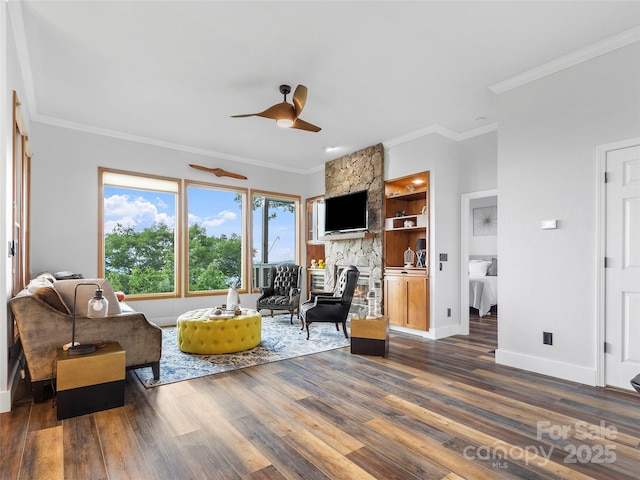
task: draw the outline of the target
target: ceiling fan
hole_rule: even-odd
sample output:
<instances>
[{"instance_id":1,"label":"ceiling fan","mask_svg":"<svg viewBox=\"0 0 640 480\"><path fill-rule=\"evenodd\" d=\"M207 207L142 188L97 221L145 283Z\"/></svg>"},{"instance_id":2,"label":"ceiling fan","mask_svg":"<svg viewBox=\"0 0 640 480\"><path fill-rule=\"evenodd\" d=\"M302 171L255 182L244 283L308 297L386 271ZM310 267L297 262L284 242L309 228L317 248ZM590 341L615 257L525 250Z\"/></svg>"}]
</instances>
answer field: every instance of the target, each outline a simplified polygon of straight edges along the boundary
<instances>
[{"instance_id":1,"label":"ceiling fan","mask_svg":"<svg viewBox=\"0 0 640 480\"><path fill-rule=\"evenodd\" d=\"M284 101L274 105L259 113L237 115L233 115L232 118L240 118L252 116L258 116L276 120L277 125L286 128L294 128L314 132L319 132L321 128L304 121L298 117L305 106L307 94L307 87L300 85L297 86L293 95L293 105L287 102L287 96L291 91L290 85L281 85L279 88L280 93L284 95Z\"/></svg>"}]
</instances>

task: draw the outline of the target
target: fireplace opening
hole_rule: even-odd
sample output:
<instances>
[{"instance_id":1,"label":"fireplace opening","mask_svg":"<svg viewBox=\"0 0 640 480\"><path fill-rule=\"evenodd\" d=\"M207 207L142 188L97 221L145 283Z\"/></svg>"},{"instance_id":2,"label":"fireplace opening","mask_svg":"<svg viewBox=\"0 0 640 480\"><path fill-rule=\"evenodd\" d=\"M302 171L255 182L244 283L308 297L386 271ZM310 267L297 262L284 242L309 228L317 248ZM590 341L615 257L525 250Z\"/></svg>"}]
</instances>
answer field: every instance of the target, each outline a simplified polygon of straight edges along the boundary
<instances>
[{"instance_id":1,"label":"fireplace opening","mask_svg":"<svg viewBox=\"0 0 640 480\"><path fill-rule=\"evenodd\" d=\"M353 299L349 313L352 314L356 314L363 308L366 315L368 305L367 300L367 295L370 289L370 283L371 267L362 267L358 266L359 275L354 294ZM336 279L339 278L342 272L348 266L339 266L336 267Z\"/></svg>"}]
</instances>

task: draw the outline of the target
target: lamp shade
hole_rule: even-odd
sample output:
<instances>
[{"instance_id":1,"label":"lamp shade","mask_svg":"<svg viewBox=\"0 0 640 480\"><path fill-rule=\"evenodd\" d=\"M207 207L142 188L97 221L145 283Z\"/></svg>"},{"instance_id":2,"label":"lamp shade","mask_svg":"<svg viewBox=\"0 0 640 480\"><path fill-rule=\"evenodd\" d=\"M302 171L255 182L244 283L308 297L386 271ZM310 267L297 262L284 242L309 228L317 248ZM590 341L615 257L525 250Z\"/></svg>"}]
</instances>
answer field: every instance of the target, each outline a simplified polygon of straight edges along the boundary
<instances>
[{"instance_id":1,"label":"lamp shade","mask_svg":"<svg viewBox=\"0 0 640 480\"><path fill-rule=\"evenodd\" d=\"M103 290L99 287L95 292L93 297L89 300L87 310L87 318L101 318L107 316L108 305L108 301L103 295Z\"/></svg>"},{"instance_id":2,"label":"lamp shade","mask_svg":"<svg viewBox=\"0 0 640 480\"><path fill-rule=\"evenodd\" d=\"M417 251L424 250L426 250L426 239L424 238L419 238L417 241L416 246L417 247L415 247Z\"/></svg>"}]
</instances>

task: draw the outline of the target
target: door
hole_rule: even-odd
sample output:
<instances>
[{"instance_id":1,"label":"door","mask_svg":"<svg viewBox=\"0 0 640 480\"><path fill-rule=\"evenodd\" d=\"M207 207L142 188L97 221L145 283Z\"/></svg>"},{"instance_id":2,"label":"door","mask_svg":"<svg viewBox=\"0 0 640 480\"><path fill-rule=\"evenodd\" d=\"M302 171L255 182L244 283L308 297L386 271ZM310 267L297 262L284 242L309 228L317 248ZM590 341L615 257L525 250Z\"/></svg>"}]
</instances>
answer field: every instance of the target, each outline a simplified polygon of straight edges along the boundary
<instances>
[{"instance_id":1,"label":"door","mask_svg":"<svg viewBox=\"0 0 640 480\"><path fill-rule=\"evenodd\" d=\"M405 326L406 310L406 279L401 276L386 275L384 280L385 284L385 293L384 297L385 311L391 325L401 326Z\"/></svg>"},{"instance_id":2,"label":"door","mask_svg":"<svg viewBox=\"0 0 640 480\"><path fill-rule=\"evenodd\" d=\"M607 182L606 187L606 236L605 243L606 257L605 280L605 379L607 385L631 390L629 381L640 372L640 145L607 152L606 159Z\"/></svg>"},{"instance_id":3,"label":"door","mask_svg":"<svg viewBox=\"0 0 640 480\"><path fill-rule=\"evenodd\" d=\"M409 277L406 281L407 315L406 322L406 327L421 330L428 330L428 312L426 307L428 304L428 282L427 278L421 277Z\"/></svg>"}]
</instances>

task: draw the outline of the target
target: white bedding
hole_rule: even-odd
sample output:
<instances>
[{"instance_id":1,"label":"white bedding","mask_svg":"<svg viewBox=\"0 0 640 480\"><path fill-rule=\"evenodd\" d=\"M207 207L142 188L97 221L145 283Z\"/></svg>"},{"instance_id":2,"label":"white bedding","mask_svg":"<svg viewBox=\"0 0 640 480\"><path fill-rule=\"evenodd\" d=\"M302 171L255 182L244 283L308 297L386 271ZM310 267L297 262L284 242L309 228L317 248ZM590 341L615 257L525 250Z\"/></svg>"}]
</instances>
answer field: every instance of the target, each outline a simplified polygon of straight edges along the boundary
<instances>
[{"instance_id":1,"label":"white bedding","mask_svg":"<svg viewBox=\"0 0 640 480\"><path fill-rule=\"evenodd\" d=\"M469 300L470 306L478 309L479 313L481 317L489 313L491 306L497 305L498 301L497 296L497 276L469 276Z\"/></svg>"}]
</instances>

